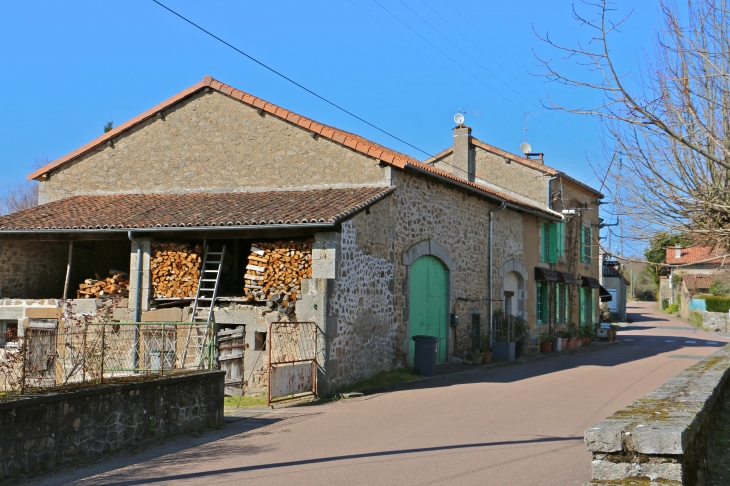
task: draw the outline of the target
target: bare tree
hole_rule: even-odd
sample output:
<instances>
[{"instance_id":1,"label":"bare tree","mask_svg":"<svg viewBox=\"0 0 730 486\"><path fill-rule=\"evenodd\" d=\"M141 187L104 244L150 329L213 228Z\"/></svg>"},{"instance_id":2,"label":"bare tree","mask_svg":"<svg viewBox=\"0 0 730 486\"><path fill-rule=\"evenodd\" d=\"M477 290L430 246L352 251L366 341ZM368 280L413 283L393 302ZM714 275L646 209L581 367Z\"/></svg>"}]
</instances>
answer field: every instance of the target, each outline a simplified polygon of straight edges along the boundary
<instances>
[{"instance_id":1,"label":"bare tree","mask_svg":"<svg viewBox=\"0 0 730 486\"><path fill-rule=\"evenodd\" d=\"M24 181L19 183L9 184L2 188L0 192L0 215L12 213L33 207L38 204L38 183L33 181Z\"/></svg>"},{"instance_id":2,"label":"bare tree","mask_svg":"<svg viewBox=\"0 0 730 486\"><path fill-rule=\"evenodd\" d=\"M589 41L571 47L553 41L548 34L539 37L567 59L578 63L582 73L575 76L566 74L569 70L550 59L538 58L545 70L538 75L568 86L600 93L602 101L590 107L568 106L550 98L549 108L601 119L604 125L606 149L624 153L624 164L621 174L615 174L622 195L616 199L617 212L624 216L635 237L643 238L659 230L684 233L696 242L730 248L730 59L730 0L688 0L684 9L673 3L660 3L664 26L657 34L655 55L646 62L642 71L633 76L617 69L615 53L610 42L631 15L619 15L615 4L606 0L583 1L583 13L573 8L573 18L591 33Z\"/></svg>"}]
</instances>

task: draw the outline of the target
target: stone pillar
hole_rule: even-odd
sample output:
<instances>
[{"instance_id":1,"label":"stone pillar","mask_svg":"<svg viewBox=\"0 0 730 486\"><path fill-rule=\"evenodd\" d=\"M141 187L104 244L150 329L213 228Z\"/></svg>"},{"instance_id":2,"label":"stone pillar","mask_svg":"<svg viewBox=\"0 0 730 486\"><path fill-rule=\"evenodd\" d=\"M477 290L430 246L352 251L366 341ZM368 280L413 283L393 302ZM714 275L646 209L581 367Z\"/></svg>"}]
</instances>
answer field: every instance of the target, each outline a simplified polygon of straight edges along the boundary
<instances>
[{"instance_id":1,"label":"stone pillar","mask_svg":"<svg viewBox=\"0 0 730 486\"><path fill-rule=\"evenodd\" d=\"M454 140L453 145L452 174L457 177L468 180L473 182L475 178L475 156L473 148L471 146L471 128L461 125L453 128L453 136Z\"/></svg>"},{"instance_id":2,"label":"stone pillar","mask_svg":"<svg viewBox=\"0 0 730 486\"><path fill-rule=\"evenodd\" d=\"M150 273L151 239L147 238L135 238L131 245L130 266L129 308L132 309L136 308L137 290L137 251L140 244L142 249L142 276L141 311L149 311L151 294Z\"/></svg>"}]
</instances>

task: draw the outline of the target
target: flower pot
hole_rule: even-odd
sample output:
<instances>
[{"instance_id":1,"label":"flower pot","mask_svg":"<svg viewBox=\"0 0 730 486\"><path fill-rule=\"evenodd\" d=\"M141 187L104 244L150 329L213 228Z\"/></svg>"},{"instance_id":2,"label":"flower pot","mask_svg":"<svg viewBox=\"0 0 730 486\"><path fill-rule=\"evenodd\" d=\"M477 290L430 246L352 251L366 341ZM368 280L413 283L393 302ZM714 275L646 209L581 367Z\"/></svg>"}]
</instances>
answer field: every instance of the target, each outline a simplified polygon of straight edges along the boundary
<instances>
[{"instance_id":1,"label":"flower pot","mask_svg":"<svg viewBox=\"0 0 730 486\"><path fill-rule=\"evenodd\" d=\"M485 352L483 355L482 364L487 364L491 363L492 353L493 352Z\"/></svg>"},{"instance_id":2,"label":"flower pot","mask_svg":"<svg viewBox=\"0 0 730 486\"><path fill-rule=\"evenodd\" d=\"M581 347L582 345L582 338L578 337L580 338L576 338L576 346L574 347Z\"/></svg>"},{"instance_id":3,"label":"flower pot","mask_svg":"<svg viewBox=\"0 0 730 486\"><path fill-rule=\"evenodd\" d=\"M567 338L561 338L561 350L563 350L568 349L568 345L569 341Z\"/></svg>"},{"instance_id":4,"label":"flower pot","mask_svg":"<svg viewBox=\"0 0 730 486\"><path fill-rule=\"evenodd\" d=\"M577 338L570 338L568 342L568 348L571 349L576 347L577 345Z\"/></svg>"},{"instance_id":5,"label":"flower pot","mask_svg":"<svg viewBox=\"0 0 730 486\"><path fill-rule=\"evenodd\" d=\"M474 365L479 365L482 363L484 354L482 353L473 353L470 355L470 359Z\"/></svg>"},{"instance_id":6,"label":"flower pot","mask_svg":"<svg viewBox=\"0 0 730 486\"><path fill-rule=\"evenodd\" d=\"M546 342L544 343L540 343L540 352L544 353L548 353L552 352L552 342Z\"/></svg>"},{"instance_id":7,"label":"flower pot","mask_svg":"<svg viewBox=\"0 0 730 486\"><path fill-rule=\"evenodd\" d=\"M584 337L583 340L583 345L586 346L590 345L591 342L591 338L589 337Z\"/></svg>"}]
</instances>

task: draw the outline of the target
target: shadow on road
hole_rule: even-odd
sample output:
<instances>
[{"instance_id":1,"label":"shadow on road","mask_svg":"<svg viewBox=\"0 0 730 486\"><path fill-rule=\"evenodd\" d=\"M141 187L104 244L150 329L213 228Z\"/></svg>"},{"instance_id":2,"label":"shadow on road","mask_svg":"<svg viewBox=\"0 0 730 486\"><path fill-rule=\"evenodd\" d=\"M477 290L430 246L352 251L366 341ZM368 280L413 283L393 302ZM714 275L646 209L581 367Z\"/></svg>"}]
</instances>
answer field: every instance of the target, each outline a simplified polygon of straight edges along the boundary
<instances>
[{"instance_id":1,"label":"shadow on road","mask_svg":"<svg viewBox=\"0 0 730 486\"><path fill-rule=\"evenodd\" d=\"M429 447L355 454L272 463L238 467L174 475L168 475L138 479L110 478L106 481L101 481L94 483L110 486L128 486L189 479L198 479L225 474L247 472L285 467L326 463L367 458L383 457L444 451L469 449L537 443L544 443L574 441L583 441L583 436L578 437L543 437L535 439L476 443ZM164 463L158 463L157 467L164 466Z\"/></svg>"}]
</instances>

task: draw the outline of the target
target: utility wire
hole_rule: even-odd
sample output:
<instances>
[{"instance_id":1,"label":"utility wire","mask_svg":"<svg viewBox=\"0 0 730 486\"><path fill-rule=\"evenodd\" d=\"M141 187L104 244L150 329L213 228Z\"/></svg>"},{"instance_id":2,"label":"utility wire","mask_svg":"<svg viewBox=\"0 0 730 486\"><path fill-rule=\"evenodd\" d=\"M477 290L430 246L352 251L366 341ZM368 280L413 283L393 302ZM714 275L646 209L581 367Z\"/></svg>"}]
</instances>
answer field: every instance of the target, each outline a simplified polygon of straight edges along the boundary
<instances>
[{"instance_id":1,"label":"utility wire","mask_svg":"<svg viewBox=\"0 0 730 486\"><path fill-rule=\"evenodd\" d=\"M274 69L246 53L207 30L180 14L156 0L152 1L176 16L239 53L254 62L319 99L386 135L432 158L432 154L421 149L358 116L344 108L320 95Z\"/></svg>"}]
</instances>

